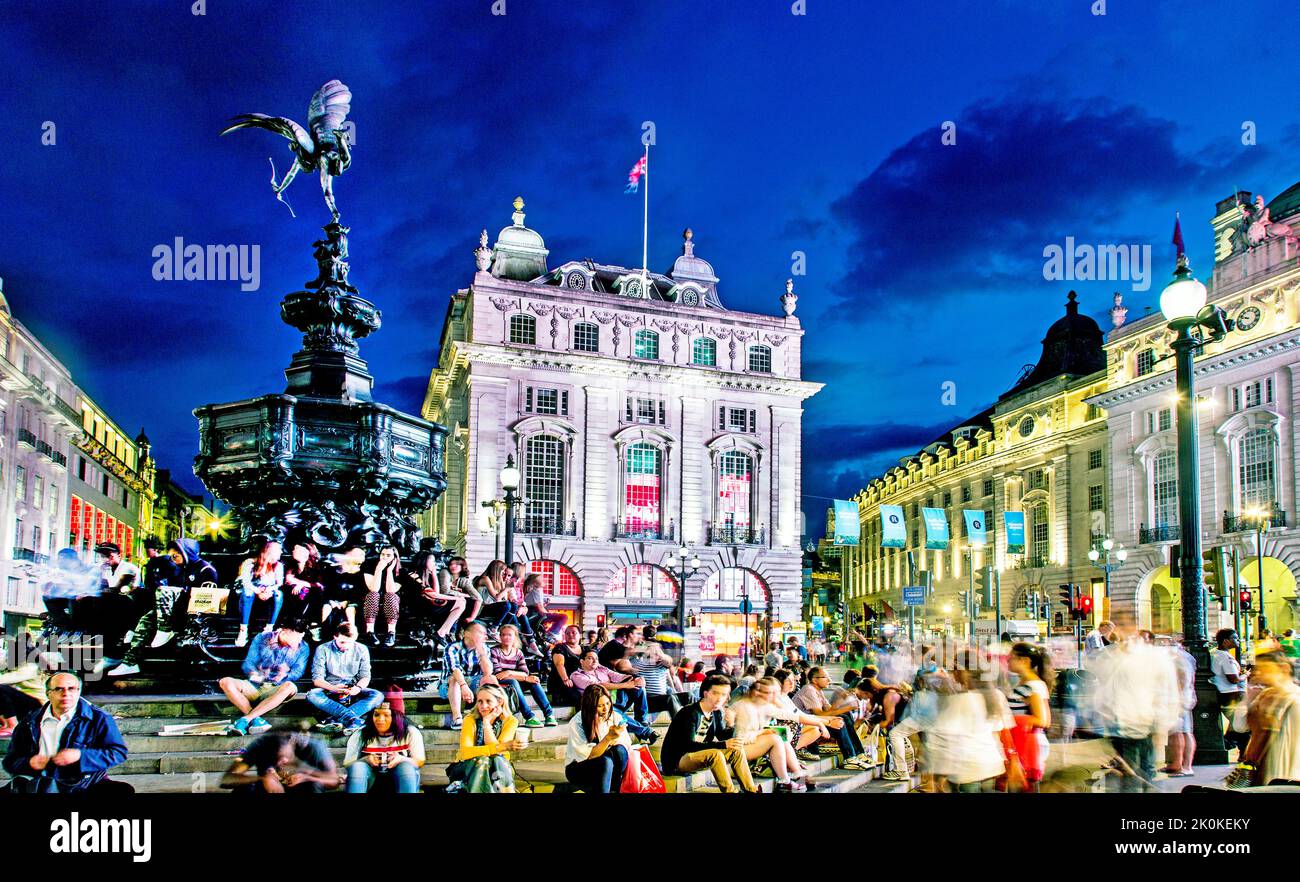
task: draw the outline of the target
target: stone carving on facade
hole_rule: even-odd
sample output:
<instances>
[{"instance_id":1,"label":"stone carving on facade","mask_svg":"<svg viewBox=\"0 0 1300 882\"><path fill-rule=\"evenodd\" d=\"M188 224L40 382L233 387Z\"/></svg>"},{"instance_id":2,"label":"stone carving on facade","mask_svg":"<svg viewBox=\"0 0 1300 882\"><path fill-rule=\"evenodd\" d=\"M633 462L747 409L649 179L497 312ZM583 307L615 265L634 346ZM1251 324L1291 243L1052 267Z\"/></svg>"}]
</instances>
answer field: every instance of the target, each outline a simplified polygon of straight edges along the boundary
<instances>
[{"instance_id":1,"label":"stone carving on facade","mask_svg":"<svg viewBox=\"0 0 1300 882\"><path fill-rule=\"evenodd\" d=\"M784 312L787 317L791 317L795 313L798 297L794 292L794 284L792 279L787 279L785 293L781 296L780 301Z\"/></svg>"},{"instance_id":2,"label":"stone carving on facade","mask_svg":"<svg viewBox=\"0 0 1300 882\"><path fill-rule=\"evenodd\" d=\"M778 335L766 334L763 339L775 348L778 348L789 338L785 335Z\"/></svg>"},{"instance_id":3,"label":"stone carving on facade","mask_svg":"<svg viewBox=\"0 0 1300 882\"><path fill-rule=\"evenodd\" d=\"M476 266L479 272L486 272L490 268L492 257L492 250L488 244L489 238L486 229L483 229L480 236L480 243L478 248L474 252L475 256Z\"/></svg>"},{"instance_id":4,"label":"stone carving on facade","mask_svg":"<svg viewBox=\"0 0 1300 882\"><path fill-rule=\"evenodd\" d=\"M520 310L522 307L522 302L519 298L497 297L491 297L490 301L497 310L503 312L514 310Z\"/></svg>"},{"instance_id":5,"label":"stone carving on facade","mask_svg":"<svg viewBox=\"0 0 1300 882\"><path fill-rule=\"evenodd\" d=\"M1246 203L1239 203L1243 217L1241 228L1243 232L1248 251L1270 239L1282 239L1286 245L1288 257L1290 247L1297 243L1297 237L1291 225L1272 221L1269 210L1262 195L1257 195L1253 207Z\"/></svg>"}]
</instances>

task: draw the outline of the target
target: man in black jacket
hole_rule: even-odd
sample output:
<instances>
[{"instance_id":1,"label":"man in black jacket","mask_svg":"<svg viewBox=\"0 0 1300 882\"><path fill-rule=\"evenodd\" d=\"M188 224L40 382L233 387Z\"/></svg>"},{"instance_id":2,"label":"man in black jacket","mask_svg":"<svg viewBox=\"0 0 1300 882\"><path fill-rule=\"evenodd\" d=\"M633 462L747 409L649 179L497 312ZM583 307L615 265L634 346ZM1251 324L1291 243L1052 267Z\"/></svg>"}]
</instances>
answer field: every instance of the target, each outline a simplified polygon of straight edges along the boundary
<instances>
[{"instance_id":1,"label":"man in black jacket","mask_svg":"<svg viewBox=\"0 0 1300 882\"><path fill-rule=\"evenodd\" d=\"M143 589L136 592L136 599L144 608L133 629L133 637L121 664L107 673L111 677L126 676L139 673L139 664L145 648L155 642L160 646L170 638L170 632L164 631L165 639L154 641L159 632L159 623L169 623L175 594L179 592L180 569L170 556L163 553L163 545L158 539L151 537L143 542L147 558L144 569Z\"/></svg>"},{"instance_id":2,"label":"man in black jacket","mask_svg":"<svg viewBox=\"0 0 1300 882\"><path fill-rule=\"evenodd\" d=\"M741 792L757 792L742 745L734 737L734 728L725 725L723 713L731 692L731 682L728 677L713 675L702 681L699 701L684 708L673 719L665 737L661 753L661 762L664 774L686 774L706 768L711 770L720 788L725 792L738 792L731 773L735 773Z\"/></svg>"},{"instance_id":3,"label":"man in black jacket","mask_svg":"<svg viewBox=\"0 0 1300 882\"><path fill-rule=\"evenodd\" d=\"M107 771L127 759L128 749L112 716L81 698L81 680L73 674L62 671L51 676L46 683L48 703L28 715L15 730L2 766L13 778L11 792L75 792L115 790L131 792L130 784L108 781Z\"/></svg>"}]
</instances>

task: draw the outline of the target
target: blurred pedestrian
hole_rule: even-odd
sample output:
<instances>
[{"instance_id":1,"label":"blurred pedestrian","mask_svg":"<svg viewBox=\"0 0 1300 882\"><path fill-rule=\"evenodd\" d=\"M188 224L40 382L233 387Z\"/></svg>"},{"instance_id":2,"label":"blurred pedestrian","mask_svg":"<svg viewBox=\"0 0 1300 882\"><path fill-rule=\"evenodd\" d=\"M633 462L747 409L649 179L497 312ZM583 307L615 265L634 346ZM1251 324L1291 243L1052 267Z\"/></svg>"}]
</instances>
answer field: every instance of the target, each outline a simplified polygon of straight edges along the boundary
<instances>
[{"instance_id":1,"label":"blurred pedestrian","mask_svg":"<svg viewBox=\"0 0 1300 882\"><path fill-rule=\"evenodd\" d=\"M1100 722L1118 756L1134 773L1120 778L1119 789L1125 791L1149 790L1155 771L1153 742L1173 729L1182 711L1178 697L1174 662L1167 652L1146 643L1135 633L1121 635L1104 650L1097 654L1092 665L1097 681L1093 699Z\"/></svg>"},{"instance_id":2,"label":"blurred pedestrian","mask_svg":"<svg viewBox=\"0 0 1300 882\"><path fill-rule=\"evenodd\" d=\"M1257 655L1249 703L1244 711L1245 728L1249 730L1249 740L1237 769L1237 774L1247 778L1254 787L1281 781L1292 783L1300 780L1300 686L1295 685L1291 661L1281 651Z\"/></svg>"},{"instance_id":3,"label":"blurred pedestrian","mask_svg":"<svg viewBox=\"0 0 1300 882\"><path fill-rule=\"evenodd\" d=\"M1211 653L1211 682L1216 688L1220 713L1231 724L1236 706L1245 698L1246 677L1239 662L1240 642L1236 631L1226 627L1215 634L1216 649ZM1230 725L1224 739L1228 748L1244 748L1247 740L1242 734L1233 731Z\"/></svg>"}]
</instances>

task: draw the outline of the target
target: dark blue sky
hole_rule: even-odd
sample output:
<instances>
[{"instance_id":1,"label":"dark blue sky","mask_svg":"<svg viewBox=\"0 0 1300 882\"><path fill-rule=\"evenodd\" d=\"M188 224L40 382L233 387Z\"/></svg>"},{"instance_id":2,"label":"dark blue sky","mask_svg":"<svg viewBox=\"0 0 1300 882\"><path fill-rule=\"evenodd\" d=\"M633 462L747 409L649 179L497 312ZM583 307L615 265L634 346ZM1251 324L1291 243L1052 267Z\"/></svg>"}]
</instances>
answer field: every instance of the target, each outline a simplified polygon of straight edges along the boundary
<instances>
[{"instance_id":1,"label":"dark blue sky","mask_svg":"<svg viewBox=\"0 0 1300 882\"><path fill-rule=\"evenodd\" d=\"M1194 266L1208 278L1212 205L1238 186L1273 196L1300 177L1294 154L1300 127L1289 47L1297 13L1281 2L1110 2L1107 16L1092 16L1089 1L872 3L807 0L807 16L792 16L788 0L584 3L507 0L505 16L491 16L491 0L407 3L208 1L206 16L192 16L188 2L44 3L0 15L0 275L14 311L70 366L81 384L130 431L146 425L162 464L187 477L196 439L193 406L278 391L299 335L278 321L278 299L314 276L309 247L327 217L315 179L301 175L288 192L297 220L269 195L267 155L284 171L285 144L266 132L216 135L233 113L259 111L304 120L313 89L336 76L354 91L355 166L335 184L345 221L352 226L353 281L384 310L385 328L363 345L385 401L418 410L449 292L470 282L478 231L507 225L514 195L526 197L528 224L545 235L553 263L584 257L632 266L640 259L641 200L622 193L644 119L658 125L652 160L650 264L667 269L691 225L699 254L713 262L728 307L776 314L793 250L807 253L807 275L796 280L805 337L805 377L829 384L806 408L805 509L815 534L826 504L995 399L1038 354L1043 330L1061 314L1069 283L1043 281L1043 246L1064 241L1152 244L1156 267L1150 291L1129 294L1129 283L1078 283L1083 309L1102 319L1117 288L1137 315L1155 302L1169 270L1172 215L1180 209ZM235 282L154 282L151 250L179 236L192 243L259 244L262 256L261 290L243 293ZM1257 124L1258 145L1241 145L1244 120ZM945 120L957 123L957 145L940 145ZM957 405L941 405L941 385L957 383ZM43 122L56 123L57 145L41 145Z\"/></svg>"}]
</instances>

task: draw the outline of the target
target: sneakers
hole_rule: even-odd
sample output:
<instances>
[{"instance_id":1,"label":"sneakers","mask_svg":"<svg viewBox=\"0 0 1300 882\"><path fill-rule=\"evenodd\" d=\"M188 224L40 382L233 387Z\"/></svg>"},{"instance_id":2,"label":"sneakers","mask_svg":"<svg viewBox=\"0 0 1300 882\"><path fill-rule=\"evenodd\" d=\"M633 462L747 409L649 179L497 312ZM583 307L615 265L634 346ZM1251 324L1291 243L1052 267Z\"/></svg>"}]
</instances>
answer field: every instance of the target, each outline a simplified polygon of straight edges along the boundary
<instances>
[{"instance_id":1,"label":"sneakers","mask_svg":"<svg viewBox=\"0 0 1300 882\"><path fill-rule=\"evenodd\" d=\"M891 781L903 781L908 780L909 776L903 772L890 770L892 771L886 771L882 776L882 780Z\"/></svg>"},{"instance_id":2,"label":"sneakers","mask_svg":"<svg viewBox=\"0 0 1300 882\"><path fill-rule=\"evenodd\" d=\"M553 727L559 725L557 720L553 713L545 714L544 725L548 727Z\"/></svg>"},{"instance_id":3,"label":"sneakers","mask_svg":"<svg viewBox=\"0 0 1300 882\"><path fill-rule=\"evenodd\" d=\"M338 734L344 732L344 727L343 723L336 721L327 721L329 722L319 723L315 727L318 732L325 734Z\"/></svg>"},{"instance_id":4,"label":"sneakers","mask_svg":"<svg viewBox=\"0 0 1300 882\"><path fill-rule=\"evenodd\" d=\"M173 632L160 630L156 632L151 644L151 648L157 648L162 646L172 640L174 636Z\"/></svg>"},{"instance_id":5,"label":"sneakers","mask_svg":"<svg viewBox=\"0 0 1300 882\"><path fill-rule=\"evenodd\" d=\"M875 765L869 758L863 755L859 755L848 760L843 763L843 768L856 770L869 769Z\"/></svg>"},{"instance_id":6,"label":"sneakers","mask_svg":"<svg viewBox=\"0 0 1300 882\"><path fill-rule=\"evenodd\" d=\"M533 729L540 728L545 725L543 721L536 717L532 717L524 723L526 728Z\"/></svg>"},{"instance_id":7,"label":"sneakers","mask_svg":"<svg viewBox=\"0 0 1300 882\"><path fill-rule=\"evenodd\" d=\"M394 647L396 643L396 637L395 632L390 631L381 638L381 643L383 647L390 648Z\"/></svg>"},{"instance_id":8,"label":"sneakers","mask_svg":"<svg viewBox=\"0 0 1300 882\"><path fill-rule=\"evenodd\" d=\"M784 782L778 782L775 783L773 791L775 793L790 793L797 792L796 784L794 781Z\"/></svg>"},{"instance_id":9,"label":"sneakers","mask_svg":"<svg viewBox=\"0 0 1300 882\"><path fill-rule=\"evenodd\" d=\"M127 676L140 673L140 668L136 665L123 663L108 671L106 676L113 677Z\"/></svg>"},{"instance_id":10,"label":"sneakers","mask_svg":"<svg viewBox=\"0 0 1300 882\"><path fill-rule=\"evenodd\" d=\"M453 730L460 730L463 725L463 718L453 718L450 722L449 729Z\"/></svg>"},{"instance_id":11,"label":"sneakers","mask_svg":"<svg viewBox=\"0 0 1300 882\"><path fill-rule=\"evenodd\" d=\"M133 641L136 633L132 630L126 632L123 636L121 641L123 645L130 645Z\"/></svg>"},{"instance_id":12,"label":"sneakers","mask_svg":"<svg viewBox=\"0 0 1300 882\"><path fill-rule=\"evenodd\" d=\"M250 721L248 725L248 730L250 734L261 734L271 730L273 727L266 719L259 716Z\"/></svg>"},{"instance_id":13,"label":"sneakers","mask_svg":"<svg viewBox=\"0 0 1300 882\"><path fill-rule=\"evenodd\" d=\"M804 749L796 750L796 754L800 760L806 763L812 763L819 762L822 757L818 754Z\"/></svg>"},{"instance_id":14,"label":"sneakers","mask_svg":"<svg viewBox=\"0 0 1300 882\"><path fill-rule=\"evenodd\" d=\"M241 717L235 720L228 728L228 734L235 736L243 737L249 735L249 721Z\"/></svg>"},{"instance_id":15,"label":"sneakers","mask_svg":"<svg viewBox=\"0 0 1300 882\"><path fill-rule=\"evenodd\" d=\"M240 627L234 642L234 647L241 648L246 646L248 642L248 630L247 626L240 626Z\"/></svg>"}]
</instances>

